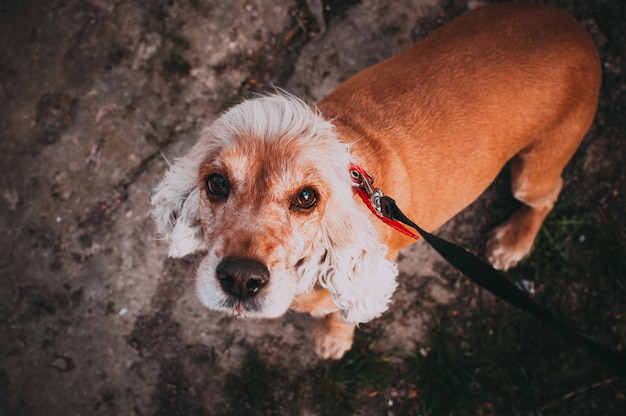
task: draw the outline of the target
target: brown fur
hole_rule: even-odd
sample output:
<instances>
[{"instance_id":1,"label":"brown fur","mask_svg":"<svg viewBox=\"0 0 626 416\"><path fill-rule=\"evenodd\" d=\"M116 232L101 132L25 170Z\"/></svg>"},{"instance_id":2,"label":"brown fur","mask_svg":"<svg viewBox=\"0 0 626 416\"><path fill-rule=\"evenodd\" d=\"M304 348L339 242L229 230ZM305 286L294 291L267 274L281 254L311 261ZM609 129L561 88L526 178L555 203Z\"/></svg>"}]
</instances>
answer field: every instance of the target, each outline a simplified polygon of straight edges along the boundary
<instances>
[{"instance_id":1,"label":"brown fur","mask_svg":"<svg viewBox=\"0 0 626 416\"><path fill-rule=\"evenodd\" d=\"M508 161L512 161L512 188L514 196L525 204L507 223L495 230L488 244L490 260L497 268L506 269L513 266L529 252L539 228L552 208L561 188L561 172L579 145L594 118L601 79L599 56L593 42L578 22L561 10L541 4L499 4L476 9L455 20L403 52L350 78L318 104L325 119L333 120L342 141L351 144L351 152L363 167L375 176L376 185L398 202L408 216L427 230L435 230L477 198L490 184ZM377 222L382 241L389 247L388 258L394 260L400 250L414 241ZM354 326L332 326L336 318L331 314L325 321L333 339L351 339ZM309 301L295 307L299 310L316 311L320 306L307 295ZM320 295L317 299L325 303L328 298Z\"/></svg>"}]
</instances>

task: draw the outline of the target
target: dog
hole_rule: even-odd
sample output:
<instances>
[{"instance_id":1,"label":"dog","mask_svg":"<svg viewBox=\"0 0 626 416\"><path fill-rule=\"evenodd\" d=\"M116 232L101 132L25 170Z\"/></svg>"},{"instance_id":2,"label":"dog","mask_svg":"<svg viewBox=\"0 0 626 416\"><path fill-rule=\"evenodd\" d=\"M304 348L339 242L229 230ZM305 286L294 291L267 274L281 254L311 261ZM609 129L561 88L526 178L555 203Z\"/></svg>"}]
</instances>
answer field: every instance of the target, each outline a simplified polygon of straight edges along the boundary
<instances>
[{"instance_id":1,"label":"dog","mask_svg":"<svg viewBox=\"0 0 626 416\"><path fill-rule=\"evenodd\" d=\"M349 166L359 166L375 178L377 186L395 199L406 215L427 231L435 230L481 195L504 167L510 163L513 195L523 206L490 234L487 244L487 258L496 269L508 270L528 254L541 225L553 207L562 187L561 174L594 120L601 80L601 68L596 46L581 25L566 12L548 5L511 3L485 6L468 12L397 55L356 74L313 107L284 92L249 99L228 110L203 132L195 147L174 163L152 196L152 214L160 232L170 237L169 255L178 258L197 251L207 252L198 267L196 283L198 297L206 307L243 318L275 318L291 309L317 316L313 332L316 354L325 359L339 359L351 348L356 324L370 321L386 311L396 287L397 268L394 261L400 251L415 240L383 224L356 196Z\"/></svg>"}]
</instances>

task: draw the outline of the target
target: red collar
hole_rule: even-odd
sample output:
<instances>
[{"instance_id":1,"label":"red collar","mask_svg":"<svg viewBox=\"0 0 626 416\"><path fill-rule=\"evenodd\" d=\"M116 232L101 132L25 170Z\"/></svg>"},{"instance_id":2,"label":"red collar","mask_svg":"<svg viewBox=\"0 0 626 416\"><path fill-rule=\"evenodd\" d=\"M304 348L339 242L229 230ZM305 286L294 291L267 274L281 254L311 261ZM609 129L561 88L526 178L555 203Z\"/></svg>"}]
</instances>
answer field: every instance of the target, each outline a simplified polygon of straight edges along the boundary
<instances>
[{"instance_id":1,"label":"red collar","mask_svg":"<svg viewBox=\"0 0 626 416\"><path fill-rule=\"evenodd\" d=\"M363 201L370 210L373 213L382 221L394 229L414 239L418 240L420 237L406 228L403 224L396 220L389 219L382 214L380 206L380 199L383 195L383 192L378 188L373 187L374 178L361 167L354 163L350 163L350 174L353 180L353 190Z\"/></svg>"}]
</instances>

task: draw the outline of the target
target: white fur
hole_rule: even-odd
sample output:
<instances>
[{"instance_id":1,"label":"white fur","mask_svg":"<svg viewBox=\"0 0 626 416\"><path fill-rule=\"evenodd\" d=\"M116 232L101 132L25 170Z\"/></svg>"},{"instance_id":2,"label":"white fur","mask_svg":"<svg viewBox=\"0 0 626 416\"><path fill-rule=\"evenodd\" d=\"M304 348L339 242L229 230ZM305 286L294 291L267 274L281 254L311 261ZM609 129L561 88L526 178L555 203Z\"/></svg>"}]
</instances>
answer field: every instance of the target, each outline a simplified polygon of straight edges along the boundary
<instances>
[{"instance_id":1,"label":"white fur","mask_svg":"<svg viewBox=\"0 0 626 416\"><path fill-rule=\"evenodd\" d=\"M165 177L157 186L151 200L152 206L151 214L156 223L158 231L171 240L168 253L169 257L181 257L205 248L199 218L199 203L198 170L204 154L197 144L185 157L177 159Z\"/></svg>"},{"instance_id":2,"label":"white fur","mask_svg":"<svg viewBox=\"0 0 626 416\"><path fill-rule=\"evenodd\" d=\"M346 145L339 140L332 125L300 100L284 93L248 100L226 112L204 131L198 143L186 156L176 161L157 188L152 200L152 213L160 232L171 239L169 256L178 257L203 249L209 251L198 269L197 292L206 307L242 316L269 317L279 316L288 309L296 295L311 290L317 284L328 289L344 320L351 323L367 322L385 312L396 286L397 267L385 258L387 248L379 242L379 238L371 222L372 216L353 196L349 166L351 159ZM257 257L264 238L271 239L273 230L279 230L287 237L262 259L270 272L269 284L259 293L259 307L255 310L233 311L224 306L225 295L215 279L215 268L224 257L232 255L242 237L252 240L251 257ZM232 200L238 205L212 204L203 196L204 186L199 171L203 163L227 170L234 185ZM302 185L310 185L312 181L322 189L330 189L324 196L323 212L316 212L308 217L292 215L284 195ZM294 150L276 163L264 179L272 182L262 191L270 195L238 192L251 182L260 179L248 176L264 158L263 150L275 146ZM259 211L254 204L259 197L268 202ZM237 223L231 220L234 208L238 219Z\"/></svg>"}]
</instances>

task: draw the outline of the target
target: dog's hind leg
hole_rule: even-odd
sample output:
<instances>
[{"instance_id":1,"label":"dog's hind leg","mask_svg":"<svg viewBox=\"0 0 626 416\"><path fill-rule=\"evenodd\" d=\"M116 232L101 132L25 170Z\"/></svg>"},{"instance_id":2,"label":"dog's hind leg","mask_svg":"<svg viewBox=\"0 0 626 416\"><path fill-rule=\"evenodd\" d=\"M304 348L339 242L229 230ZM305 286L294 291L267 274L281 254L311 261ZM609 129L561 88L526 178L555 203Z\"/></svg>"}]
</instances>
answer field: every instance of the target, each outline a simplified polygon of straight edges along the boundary
<instances>
[{"instance_id":1,"label":"dog's hind leg","mask_svg":"<svg viewBox=\"0 0 626 416\"><path fill-rule=\"evenodd\" d=\"M529 201L524 194L514 193L515 198L525 204L504 223L491 232L487 245L487 253L489 261L496 269L505 270L515 266L521 260L529 254L532 248L535 238L545 219L552 209L561 189L562 181L560 177L553 186L551 192L537 201Z\"/></svg>"},{"instance_id":2,"label":"dog's hind leg","mask_svg":"<svg viewBox=\"0 0 626 416\"><path fill-rule=\"evenodd\" d=\"M489 260L494 267L501 270L506 270L516 265L521 260L530 253L535 239L545 219L554 206L562 187L561 172L576 150L586 131L586 127L579 122L570 124L568 130L563 124L546 136L551 139L540 141L532 145L513 158L511 162L512 190L514 197L524 204L521 208L510 217L505 223L493 230L487 244L487 255Z\"/></svg>"}]
</instances>

